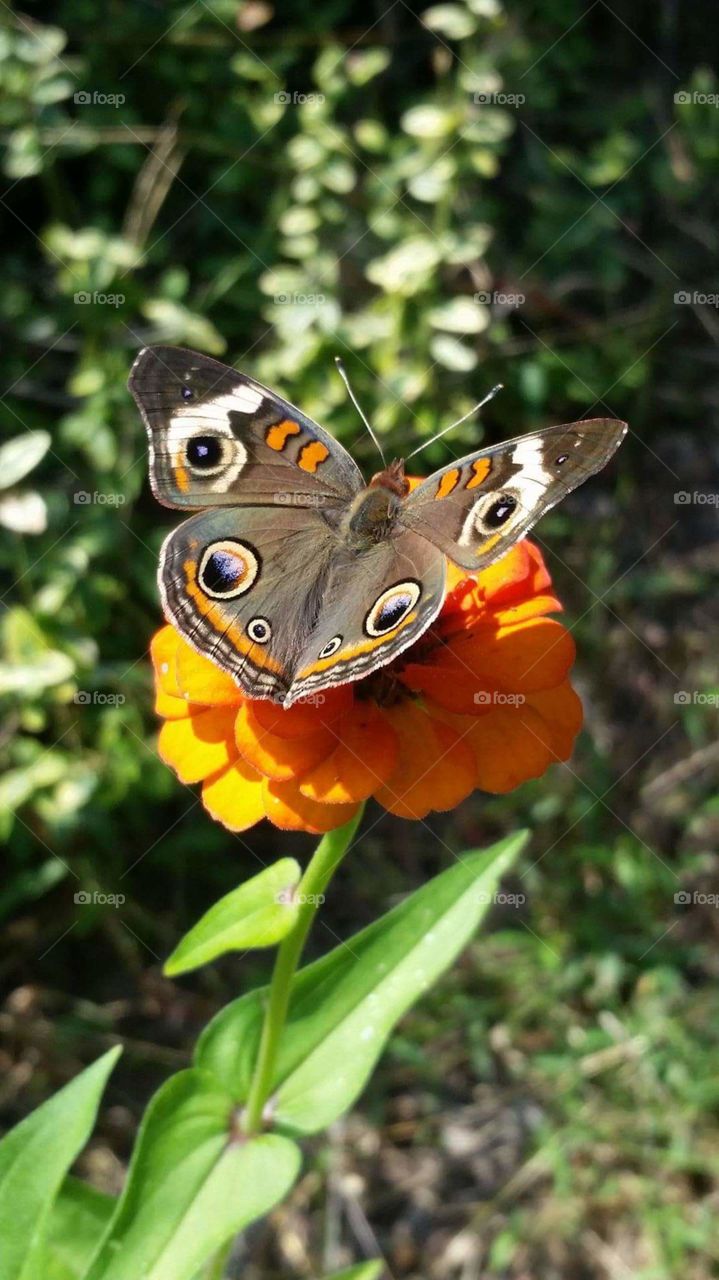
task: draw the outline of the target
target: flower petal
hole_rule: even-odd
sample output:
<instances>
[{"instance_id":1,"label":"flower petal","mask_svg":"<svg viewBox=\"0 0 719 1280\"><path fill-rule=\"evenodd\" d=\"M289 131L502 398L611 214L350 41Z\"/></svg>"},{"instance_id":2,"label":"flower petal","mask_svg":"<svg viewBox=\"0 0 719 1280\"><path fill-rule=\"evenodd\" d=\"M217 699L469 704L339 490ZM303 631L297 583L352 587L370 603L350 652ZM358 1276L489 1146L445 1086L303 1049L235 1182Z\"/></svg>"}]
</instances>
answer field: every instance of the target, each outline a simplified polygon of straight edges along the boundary
<instances>
[{"instance_id":1,"label":"flower petal","mask_svg":"<svg viewBox=\"0 0 719 1280\"><path fill-rule=\"evenodd\" d=\"M541 717L545 725L547 745L558 761L566 760L571 756L575 739L582 726L583 720L583 707L580 699L567 679L554 690L539 691L528 696L528 702Z\"/></svg>"},{"instance_id":2,"label":"flower petal","mask_svg":"<svg viewBox=\"0 0 719 1280\"><path fill-rule=\"evenodd\" d=\"M312 800L302 795L295 783L289 782L277 782L265 778L262 788L265 815L277 826L284 829L305 831L315 834L323 834L348 822L357 810L358 804L341 804L325 805Z\"/></svg>"},{"instance_id":3,"label":"flower petal","mask_svg":"<svg viewBox=\"0 0 719 1280\"><path fill-rule=\"evenodd\" d=\"M151 642L150 650L158 686L164 693L176 698L181 698L182 694L176 678L176 656L178 647L181 642L178 634L172 626L166 625L155 634Z\"/></svg>"},{"instance_id":4,"label":"flower petal","mask_svg":"<svg viewBox=\"0 0 719 1280\"><path fill-rule=\"evenodd\" d=\"M154 709L156 714L164 719L173 720L188 718L199 709L192 704L188 703L185 699L167 694L158 679L156 689Z\"/></svg>"},{"instance_id":5,"label":"flower petal","mask_svg":"<svg viewBox=\"0 0 719 1280\"><path fill-rule=\"evenodd\" d=\"M527 539L519 542L506 554L478 575L478 583L485 600L494 608L511 603L519 597L533 594L540 590L545 590L551 583L540 550Z\"/></svg>"},{"instance_id":6,"label":"flower petal","mask_svg":"<svg viewBox=\"0 0 719 1280\"><path fill-rule=\"evenodd\" d=\"M396 764L398 749L397 735L388 720L372 702L357 702L351 715L342 721L339 739L332 753L300 782L301 793L311 799L327 804L351 803L366 799L390 776Z\"/></svg>"},{"instance_id":7,"label":"flower petal","mask_svg":"<svg viewBox=\"0 0 719 1280\"><path fill-rule=\"evenodd\" d=\"M554 619L539 617L495 631L487 629L482 636L475 632L469 632L440 647L424 662L408 663L401 673L401 679L410 688L431 697L448 710L465 714L483 713L486 708L482 695L488 692L527 693L554 687L564 679L575 657L574 641L565 627Z\"/></svg>"},{"instance_id":8,"label":"flower petal","mask_svg":"<svg viewBox=\"0 0 719 1280\"><path fill-rule=\"evenodd\" d=\"M243 831L260 821L265 815L260 774L240 758L234 761L232 765L209 778L203 786L202 801L209 814L230 830Z\"/></svg>"},{"instance_id":9,"label":"flower petal","mask_svg":"<svg viewBox=\"0 0 719 1280\"><path fill-rule=\"evenodd\" d=\"M540 777L552 763L561 762L570 755L576 733L581 725L581 702L566 681L559 689L531 695L523 705L492 708L488 715L473 721L466 717L452 719L456 727L470 726L467 740L475 754L477 765L477 786L484 791L500 794L508 792L529 779Z\"/></svg>"},{"instance_id":10,"label":"flower petal","mask_svg":"<svg viewBox=\"0 0 719 1280\"><path fill-rule=\"evenodd\" d=\"M264 729L256 712L261 703L244 702L238 709L235 724L235 742L242 756L263 775L278 781L286 781L303 776L332 752L336 744L336 735L322 724L315 711L314 731L302 736L284 737Z\"/></svg>"},{"instance_id":11,"label":"flower petal","mask_svg":"<svg viewBox=\"0 0 719 1280\"><path fill-rule=\"evenodd\" d=\"M236 754L234 743L234 715L223 708L200 710L188 718L167 720L160 730L158 742L158 750L162 760L173 768L182 782L189 783L201 781L228 763Z\"/></svg>"},{"instance_id":12,"label":"flower petal","mask_svg":"<svg viewBox=\"0 0 719 1280\"><path fill-rule=\"evenodd\" d=\"M204 705L235 705L240 703L243 697L242 692L229 675L209 660L198 653L181 638L178 644L176 659L177 682L181 693L187 700Z\"/></svg>"},{"instance_id":13,"label":"flower petal","mask_svg":"<svg viewBox=\"0 0 719 1280\"><path fill-rule=\"evenodd\" d=\"M383 710L398 737L399 747L396 767L386 784L376 792L376 798L394 815L411 818L423 818L430 810L451 810L476 787L476 766L472 751L452 726L427 714L416 702L407 700Z\"/></svg>"},{"instance_id":14,"label":"flower petal","mask_svg":"<svg viewBox=\"0 0 719 1280\"><path fill-rule=\"evenodd\" d=\"M300 701L286 709L276 703L266 700L253 702L253 710L258 724L264 729L281 737L296 738L315 731L320 723L327 727L331 725L351 708L354 698L352 685L346 684L307 697L306 701Z\"/></svg>"}]
</instances>

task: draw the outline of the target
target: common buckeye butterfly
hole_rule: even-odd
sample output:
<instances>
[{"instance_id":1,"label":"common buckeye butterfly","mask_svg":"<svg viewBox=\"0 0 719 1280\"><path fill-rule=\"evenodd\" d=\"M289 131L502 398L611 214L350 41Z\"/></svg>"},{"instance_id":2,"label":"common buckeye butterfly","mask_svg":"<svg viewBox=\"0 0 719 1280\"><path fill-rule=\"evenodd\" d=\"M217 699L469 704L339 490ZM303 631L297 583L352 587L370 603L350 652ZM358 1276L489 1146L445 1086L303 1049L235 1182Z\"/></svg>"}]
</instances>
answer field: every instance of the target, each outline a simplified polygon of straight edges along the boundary
<instances>
[{"instance_id":1,"label":"common buckeye butterfly","mask_svg":"<svg viewBox=\"0 0 719 1280\"><path fill-rule=\"evenodd\" d=\"M626 423L604 418L551 427L476 452L443 467L410 492L402 460L394 461L366 483L350 454L323 429L271 389L205 355L169 346L144 348L133 365L129 385L147 427L150 443L150 474L154 494L164 506L198 511L166 538L161 553L158 578L165 615L192 647L227 672L249 698L273 700L286 706L329 687L362 678L387 663L424 633L443 607L447 559L472 572L482 570L509 550L550 507L607 464L627 432Z\"/></svg>"}]
</instances>

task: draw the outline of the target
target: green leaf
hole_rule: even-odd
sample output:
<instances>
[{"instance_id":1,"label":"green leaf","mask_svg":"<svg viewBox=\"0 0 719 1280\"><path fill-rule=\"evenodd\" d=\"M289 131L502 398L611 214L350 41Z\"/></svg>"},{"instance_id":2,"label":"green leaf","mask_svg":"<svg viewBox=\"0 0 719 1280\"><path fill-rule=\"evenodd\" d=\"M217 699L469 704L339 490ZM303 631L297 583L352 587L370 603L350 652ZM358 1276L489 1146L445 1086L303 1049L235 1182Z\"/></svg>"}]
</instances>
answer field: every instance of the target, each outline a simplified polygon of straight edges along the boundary
<instances>
[{"instance_id":1,"label":"green leaf","mask_svg":"<svg viewBox=\"0 0 719 1280\"><path fill-rule=\"evenodd\" d=\"M67 1177L53 1207L48 1227L46 1250L42 1271L43 1280L80 1280L115 1208L116 1200L74 1177Z\"/></svg>"},{"instance_id":2,"label":"green leaf","mask_svg":"<svg viewBox=\"0 0 719 1280\"><path fill-rule=\"evenodd\" d=\"M384 1263L380 1260L372 1260L355 1265L326 1277L325 1280L377 1280L384 1268Z\"/></svg>"},{"instance_id":3,"label":"green leaf","mask_svg":"<svg viewBox=\"0 0 719 1280\"><path fill-rule=\"evenodd\" d=\"M274 1133L247 1140L237 1132L233 1098L206 1072L194 1068L177 1074L163 1085L148 1106L137 1140L123 1196L83 1280L190 1280L213 1252L249 1223L263 1215L287 1193L298 1172L301 1157L298 1147L289 1139Z\"/></svg>"},{"instance_id":4,"label":"green leaf","mask_svg":"<svg viewBox=\"0 0 719 1280\"><path fill-rule=\"evenodd\" d=\"M0 1280L30 1280L41 1273L37 1264L42 1248L50 1210L66 1173L90 1135L103 1089L120 1052L119 1047L109 1051L12 1129L0 1143Z\"/></svg>"},{"instance_id":5,"label":"green leaf","mask_svg":"<svg viewBox=\"0 0 719 1280\"><path fill-rule=\"evenodd\" d=\"M165 964L164 971L171 976L197 968L229 951L271 946L280 941L293 928L300 905L294 900L293 892L301 878L301 868L294 859L284 857L215 903L180 942Z\"/></svg>"},{"instance_id":6,"label":"green leaf","mask_svg":"<svg viewBox=\"0 0 719 1280\"><path fill-rule=\"evenodd\" d=\"M294 986L274 1083L273 1112L275 1122L295 1133L311 1133L323 1128L349 1108L360 1093L396 1021L457 957L477 928L492 901L496 886L526 843L527 833L522 831L485 850L461 854L457 862L380 919L298 974ZM252 991L220 1012L202 1035L196 1051L196 1063L209 1071L240 1101L245 1100L258 1044L266 991Z\"/></svg>"},{"instance_id":7,"label":"green leaf","mask_svg":"<svg viewBox=\"0 0 719 1280\"><path fill-rule=\"evenodd\" d=\"M28 430L0 445L0 489L6 489L20 481L36 467L45 455L51 444L51 438L48 432L41 430Z\"/></svg>"}]
</instances>

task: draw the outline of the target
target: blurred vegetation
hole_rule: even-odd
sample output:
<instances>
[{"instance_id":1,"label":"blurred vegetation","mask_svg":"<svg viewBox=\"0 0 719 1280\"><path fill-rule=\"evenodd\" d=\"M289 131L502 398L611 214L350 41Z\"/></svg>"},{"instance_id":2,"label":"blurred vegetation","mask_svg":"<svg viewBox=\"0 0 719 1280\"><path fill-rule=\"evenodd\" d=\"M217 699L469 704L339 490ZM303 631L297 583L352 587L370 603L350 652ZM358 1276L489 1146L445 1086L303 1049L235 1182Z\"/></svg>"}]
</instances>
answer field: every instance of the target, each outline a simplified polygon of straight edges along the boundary
<instances>
[{"instance_id":1,"label":"blurred vegetation","mask_svg":"<svg viewBox=\"0 0 719 1280\"><path fill-rule=\"evenodd\" d=\"M487 410L420 456L426 470L486 441L582 416L626 417L633 432L614 465L542 523L538 533L578 642L578 675L588 727L571 765L503 800L477 796L454 814L412 827L372 811L363 845L343 871L314 943L323 950L444 864L452 849L483 843L526 822L536 831L532 854L512 889L524 902L497 907L494 927L404 1025L359 1114L315 1157L291 1204L246 1253L244 1276L313 1276L327 1222L343 1220L348 1262L369 1218L394 1276L702 1279L719 1274L718 1048L717 773L717 495L717 436L717 85L707 50L709 14L688 4L442 3L416 13L408 4L286 3L277 16L264 0L107 4L68 0L0 16L0 130L4 144L0 500L4 609L0 623L2 918L4 1113L9 1124L120 1035L127 1046L100 1133L80 1172L116 1191L145 1099L170 1068L179 1065L209 1014L265 969L257 959L229 959L180 984L162 980L159 964L205 907L274 855L306 851L310 841L264 828L236 838L216 826L156 757L147 643L161 620L155 582L157 551L171 519L148 495L144 433L124 386L134 353L147 342L185 343L239 364L329 426L370 471L376 464L331 362L340 353L390 454L410 451L502 380L506 389ZM122 907L76 905L77 891L125 894Z\"/></svg>"}]
</instances>

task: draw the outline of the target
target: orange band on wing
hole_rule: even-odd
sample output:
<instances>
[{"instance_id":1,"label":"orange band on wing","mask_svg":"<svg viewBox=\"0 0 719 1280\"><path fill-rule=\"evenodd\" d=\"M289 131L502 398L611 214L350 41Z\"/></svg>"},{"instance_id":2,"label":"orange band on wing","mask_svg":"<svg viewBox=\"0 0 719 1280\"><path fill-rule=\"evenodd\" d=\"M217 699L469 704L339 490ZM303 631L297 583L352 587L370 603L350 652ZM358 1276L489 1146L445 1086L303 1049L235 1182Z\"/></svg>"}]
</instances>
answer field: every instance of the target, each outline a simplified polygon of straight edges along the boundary
<instances>
[{"instance_id":1,"label":"orange band on wing","mask_svg":"<svg viewBox=\"0 0 719 1280\"><path fill-rule=\"evenodd\" d=\"M473 474L466 486L468 490L476 487L482 483L488 476L492 468L491 458L481 458L476 460L472 465Z\"/></svg>"},{"instance_id":2,"label":"orange band on wing","mask_svg":"<svg viewBox=\"0 0 719 1280\"><path fill-rule=\"evenodd\" d=\"M284 420L268 428L266 436L266 444L272 449L279 452L284 450L290 438L300 433L301 429L300 424L292 420Z\"/></svg>"},{"instance_id":3,"label":"orange band on wing","mask_svg":"<svg viewBox=\"0 0 719 1280\"><path fill-rule=\"evenodd\" d=\"M174 477L177 487L182 493L186 493L189 489L190 485L189 479L187 471L184 467L176 466L174 473Z\"/></svg>"},{"instance_id":4,"label":"orange band on wing","mask_svg":"<svg viewBox=\"0 0 719 1280\"><path fill-rule=\"evenodd\" d=\"M209 621L219 635L228 639L241 655L251 655L252 664L278 674L284 673L282 665L263 652L260 646L249 640L235 624L228 625L222 610L201 591L196 582L196 561L188 560L183 563L187 591L202 615Z\"/></svg>"},{"instance_id":5,"label":"orange band on wing","mask_svg":"<svg viewBox=\"0 0 719 1280\"><path fill-rule=\"evenodd\" d=\"M367 640L349 649L339 651L339 656L337 654L309 665L295 675L295 680L304 679L313 674L331 669L337 665L338 661L344 662L373 651L390 639L394 639L400 632L415 621L417 617L417 612L413 610L395 629L384 636L373 639Z\"/></svg>"},{"instance_id":6,"label":"orange band on wing","mask_svg":"<svg viewBox=\"0 0 719 1280\"><path fill-rule=\"evenodd\" d=\"M435 496L436 499L441 499L451 494L456 487L459 481L461 473L459 468L455 468L443 474L440 480Z\"/></svg>"},{"instance_id":7,"label":"orange band on wing","mask_svg":"<svg viewBox=\"0 0 719 1280\"><path fill-rule=\"evenodd\" d=\"M329 450L321 441L312 441L304 446L301 450L298 461L299 468L307 472L314 473L319 465L323 463L329 455Z\"/></svg>"}]
</instances>

